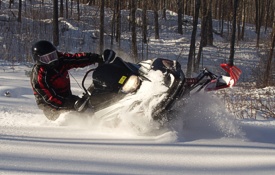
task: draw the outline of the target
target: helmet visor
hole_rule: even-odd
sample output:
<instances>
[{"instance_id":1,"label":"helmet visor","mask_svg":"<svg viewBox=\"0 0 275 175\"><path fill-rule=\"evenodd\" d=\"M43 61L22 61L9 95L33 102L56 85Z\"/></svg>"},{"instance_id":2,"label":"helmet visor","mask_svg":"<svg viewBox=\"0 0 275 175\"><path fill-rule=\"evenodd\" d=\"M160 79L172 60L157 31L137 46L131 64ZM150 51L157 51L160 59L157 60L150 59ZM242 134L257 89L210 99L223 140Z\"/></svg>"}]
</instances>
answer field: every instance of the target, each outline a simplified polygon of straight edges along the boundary
<instances>
[{"instance_id":1,"label":"helmet visor","mask_svg":"<svg viewBox=\"0 0 275 175\"><path fill-rule=\"evenodd\" d=\"M40 62L45 64L49 64L54 61L58 60L58 56L56 51L53 51L53 52L40 56L39 55L39 60Z\"/></svg>"}]
</instances>

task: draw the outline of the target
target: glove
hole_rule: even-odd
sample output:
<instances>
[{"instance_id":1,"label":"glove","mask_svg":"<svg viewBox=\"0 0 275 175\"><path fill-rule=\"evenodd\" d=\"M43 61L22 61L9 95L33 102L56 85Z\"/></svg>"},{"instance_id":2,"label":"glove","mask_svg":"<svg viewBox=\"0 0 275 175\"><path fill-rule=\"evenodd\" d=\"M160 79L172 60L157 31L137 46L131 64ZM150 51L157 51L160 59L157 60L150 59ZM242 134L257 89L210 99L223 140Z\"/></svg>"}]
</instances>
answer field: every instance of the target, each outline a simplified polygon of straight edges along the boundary
<instances>
[{"instance_id":1,"label":"glove","mask_svg":"<svg viewBox=\"0 0 275 175\"><path fill-rule=\"evenodd\" d=\"M102 58L103 58L103 62L106 64L107 62L107 64L112 62L114 59L116 55L116 54L113 50L107 49L105 50L104 50Z\"/></svg>"},{"instance_id":2,"label":"glove","mask_svg":"<svg viewBox=\"0 0 275 175\"><path fill-rule=\"evenodd\" d=\"M76 101L80 98L77 96L73 95L69 97L65 100L65 101L63 105L63 107L65 107L67 109L71 110L75 110L75 106L74 108Z\"/></svg>"},{"instance_id":3,"label":"glove","mask_svg":"<svg viewBox=\"0 0 275 175\"><path fill-rule=\"evenodd\" d=\"M88 57L90 59L91 63L96 63L103 64L104 62L102 55L97 54L93 53L89 53L91 52L87 53L86 52L86 57Z\"/></svg>"},{"instance_id":4,"label":"glove","mask_svg":"<svg viewBox=\"0 0 275 175\"><path fill-rule=\"evenodd\" d=\"M96 62L99 64L103 64L104 63L104 59L103 59L102 55L99 55L97 54Z\"/></svg>"}]
</instances>

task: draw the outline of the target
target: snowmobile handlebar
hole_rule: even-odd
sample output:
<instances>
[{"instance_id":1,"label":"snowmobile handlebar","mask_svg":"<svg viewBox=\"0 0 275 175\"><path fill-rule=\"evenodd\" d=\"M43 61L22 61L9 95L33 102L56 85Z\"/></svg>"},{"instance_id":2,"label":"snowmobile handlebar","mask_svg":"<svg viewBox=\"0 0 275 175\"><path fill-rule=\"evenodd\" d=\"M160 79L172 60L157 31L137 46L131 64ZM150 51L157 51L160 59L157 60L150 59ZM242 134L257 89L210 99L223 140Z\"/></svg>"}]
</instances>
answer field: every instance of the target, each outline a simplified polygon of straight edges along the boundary
<instances>
[{"instance_id":1,"label":"snowmobile handlebar","mask_svg":"<svg viewBox=\"0 0 275 175\"><path fill-rule=\"evenodd\" d=\"M93 69L88 70L85 74L82 81L82 87L85 92L85 93L90 95L88 91L85 86L85 84L84 84L87 77L89 73L95 70L97 68L93 68Z\"/></svg>"},{"instance_id":2,"label":"snowmobile handlebar","mask_svg":"<svg viewBox=\"0 0 275 175\"><path fill-rule=\"evenodd\" d=\"M199 73L197 77L193 78L186 78L186 82L187 88L191 91L197 88L199 88L195 91L198 92L202 90L204 88L205 91L211 91L226 88L234 86L240 77L240 76L242 72L238 67L228 64L224 63L220 65L229 75L229 76L220 75L220 76L217 75L211 72L207 69L205 68Z\"/></svg>"}]
</instances>

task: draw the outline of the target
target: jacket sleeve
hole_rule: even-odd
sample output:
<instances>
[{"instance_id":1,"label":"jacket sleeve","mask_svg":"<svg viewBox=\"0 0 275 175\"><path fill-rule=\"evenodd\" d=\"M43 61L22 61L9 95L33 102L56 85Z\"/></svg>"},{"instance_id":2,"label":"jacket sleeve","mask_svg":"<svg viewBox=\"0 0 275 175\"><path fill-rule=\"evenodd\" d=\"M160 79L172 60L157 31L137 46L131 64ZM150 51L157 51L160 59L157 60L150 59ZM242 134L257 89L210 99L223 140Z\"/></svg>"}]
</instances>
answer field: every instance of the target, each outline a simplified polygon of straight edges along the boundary
<instances>
[{"instance_id":1,"label":"jacket sleeve","mask_svg":"<svg viewBox=\"0 0 275 175\"><path fill-rule=\"evenodd\" d=\"M67 53L58 52L58 55L60 59L60 62L61 60L64 67L65 65L66 69L69 69L83 67L100 62L101 60L100 58L101 56L97 54L93 53L77 53L73 54Z\"/></svg>"},{"instance_id":2,"label":"jacket sleeve","mask_svg":"<svg viewBox=\"0 0 275 175\"><path fill-rule=\"evenodd\" d=\"M38 106L40 104L46 104L56 109L61 109L66 99L60 96L51 88L47 82L46 76L47 72L44 68L40 67L37 67L32 70L37 72L34 72L31 78L31 82L34 93L34 95L38 98L36 98Z\"/></svg>"}]
</instances>

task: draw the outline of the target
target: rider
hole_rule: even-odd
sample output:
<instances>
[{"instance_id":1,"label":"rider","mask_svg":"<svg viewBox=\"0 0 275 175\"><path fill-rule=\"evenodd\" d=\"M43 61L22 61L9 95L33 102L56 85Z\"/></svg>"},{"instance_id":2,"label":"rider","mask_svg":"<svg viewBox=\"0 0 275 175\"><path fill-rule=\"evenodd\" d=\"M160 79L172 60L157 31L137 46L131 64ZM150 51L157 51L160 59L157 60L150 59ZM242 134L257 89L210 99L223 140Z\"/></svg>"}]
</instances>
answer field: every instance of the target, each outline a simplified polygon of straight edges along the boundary
<instances>
[{"instance_id":1,"label":"rider","mask_svg":"<svg viewBox=\"0 0 275 175\"><path fill-rule=\"evenodd\" d=\"M39 108L43 110L44 115L51 120L56 120L62 112L67 111L75 110L74 105L79 98L78 96L72 94L71 90L70 81L68 70L74 68L84 67L93 64L98 63L102 63L106 62L102 56L98 54L94 53L78 53L72 54L68 53L64 53L57 51L56 47L49 41L42 40L35 43L32 47L32 56L35 63L32 69L31 79L31 83L36 101ZM109 53L111 50L106 51Z\"/></svg>"}]
</instances>

